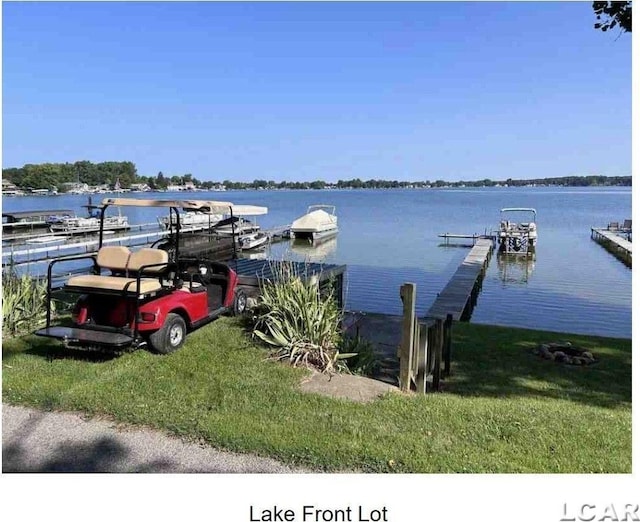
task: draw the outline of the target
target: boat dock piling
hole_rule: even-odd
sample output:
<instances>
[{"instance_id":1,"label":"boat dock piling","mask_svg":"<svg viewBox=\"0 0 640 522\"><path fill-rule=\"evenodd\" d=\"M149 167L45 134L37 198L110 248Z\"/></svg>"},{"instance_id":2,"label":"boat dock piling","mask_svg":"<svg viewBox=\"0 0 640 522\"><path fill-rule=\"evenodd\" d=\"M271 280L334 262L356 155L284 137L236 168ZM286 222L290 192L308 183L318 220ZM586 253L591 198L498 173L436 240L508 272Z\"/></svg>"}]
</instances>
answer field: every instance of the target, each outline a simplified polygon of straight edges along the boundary
<instances>
[{"instance_id":1,"label":"boat dock piling","mask_svg":"<svg viewBox=\"0 0 640 522\"><path fill-rule=\"evenodd\" d=\"M482 283L482 276L488 264L494 245L490 239L483 238L478 240L445 287L438 295L435 301L426 314L428 318L434 318L445 319L450 313L454 320L468 320Z\"/></svg>"},{"instance_id":2,"label":"boat dock piling","mask_svg":"<svg viewBox=\"0 0 640 522\"><path fill-rule=\"evenodd\" d=\"M600 228L592 227L591 232L591 238L600 244L629 267L632 267L632 242L620 236L614 231L607 228Z\"/></svg>"}]
</instances>

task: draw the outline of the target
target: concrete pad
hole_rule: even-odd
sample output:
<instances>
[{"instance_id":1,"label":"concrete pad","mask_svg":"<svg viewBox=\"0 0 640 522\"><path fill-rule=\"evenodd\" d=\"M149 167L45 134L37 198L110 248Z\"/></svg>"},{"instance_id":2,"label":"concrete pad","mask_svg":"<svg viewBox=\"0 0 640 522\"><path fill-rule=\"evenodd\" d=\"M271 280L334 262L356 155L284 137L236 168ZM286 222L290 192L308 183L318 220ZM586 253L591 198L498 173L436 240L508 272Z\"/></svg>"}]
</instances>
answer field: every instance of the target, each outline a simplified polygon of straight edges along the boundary
<instances>
[{"instance_id":1,"label":"concrete pad","mask_svg":"<svg viewBox=\"0 0 640 522\"><path fill-rule=\"evenodd\" d=\"M355 375L345 374L334 374L332 375L315 372L312 375L302 381L300 385L300 389L305 392L318 394L336 398L342 398L364 403L373 401L389 392L400 392L397 387L381 381Z\"/></svg>"}]
</instances>

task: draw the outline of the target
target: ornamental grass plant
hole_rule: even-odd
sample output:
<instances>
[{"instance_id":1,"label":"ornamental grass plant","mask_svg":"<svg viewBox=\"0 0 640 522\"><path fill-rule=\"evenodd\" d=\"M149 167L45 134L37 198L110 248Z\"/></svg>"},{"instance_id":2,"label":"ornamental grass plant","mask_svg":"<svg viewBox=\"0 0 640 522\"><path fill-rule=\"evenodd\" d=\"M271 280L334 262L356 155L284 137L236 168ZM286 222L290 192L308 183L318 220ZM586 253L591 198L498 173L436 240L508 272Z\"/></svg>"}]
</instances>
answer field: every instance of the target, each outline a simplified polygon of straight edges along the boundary
<instances>
[{"instance_id":1,"label":"ornamental grass plant","mask_svg":"<svg viewBox=\"0 0 640 522\"><path fill-rule=\"evenodd\" d=\"M26 333L43 324L46 319L46 307L47 285L45 280L34 278L26 274L20 275L16 272L15 268L10 266L2 272L2 334L3 338Z\"/></svg>"},{"instance_id":2,"label":"ornamental grass plant","mask_svg":"<svg viewBox=\"0 0 640 522\"><path fill-rule=\"evenodd\" d=\"M256 312L256 321L253 332L256 337L271 346L275 347L275 358L289 361L294 366L302 365L316 368L323 372L331 372L347 370L344 359L351 355L340 353L342 312L338 306L332 289L321 291L316 277L305 277L306 274L297 272L295 263L287 261L272 265L273 280L269 280L262 285L261 294Z\"/></svg>"}]
</instances>

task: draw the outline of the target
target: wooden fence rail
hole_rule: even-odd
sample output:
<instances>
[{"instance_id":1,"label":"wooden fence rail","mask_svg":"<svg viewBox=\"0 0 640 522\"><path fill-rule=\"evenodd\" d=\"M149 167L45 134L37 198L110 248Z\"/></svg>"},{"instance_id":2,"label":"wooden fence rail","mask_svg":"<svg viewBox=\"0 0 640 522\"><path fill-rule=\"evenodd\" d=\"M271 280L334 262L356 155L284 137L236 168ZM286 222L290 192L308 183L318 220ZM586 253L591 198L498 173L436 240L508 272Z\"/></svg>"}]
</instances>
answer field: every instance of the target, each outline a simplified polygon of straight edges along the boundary
<instances>
[{"instance_id":1,"label":"wooden fence rail","mask_svg":"<svg viewBox=\"0 0 640 522\"><path fill-rule=\"evenodd\" d=\"M398 352L400 360L400 390L407 391L413 389L420 394L439 390L441 378L450 374L451 349L451 335L452 315L448 314L446 319L436 318L420 322L415 312L416 294L416 285L412 283L405 283L400 290L400 294L403 304L403 322L401 342Z\"/></svg>"}]
</instances>

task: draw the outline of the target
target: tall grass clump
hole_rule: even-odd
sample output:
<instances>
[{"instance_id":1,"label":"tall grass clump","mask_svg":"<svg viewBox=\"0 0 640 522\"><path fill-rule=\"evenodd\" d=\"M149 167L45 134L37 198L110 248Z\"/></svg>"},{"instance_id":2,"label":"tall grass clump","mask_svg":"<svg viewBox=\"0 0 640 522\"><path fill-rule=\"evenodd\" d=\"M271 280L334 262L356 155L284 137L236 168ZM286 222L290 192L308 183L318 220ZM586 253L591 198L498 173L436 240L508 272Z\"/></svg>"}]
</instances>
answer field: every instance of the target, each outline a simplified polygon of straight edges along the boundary
<instances>
[{"instance_id":1,"label":"tall grass clump","mask_svg":"<svg viewBox=\"0 0 640 522\"><path fill-rule=\"evenodd\" d=\"M46 322L46 301L47 285L46 280L33 278L26 274L18 275L14 268L10 267L2 271L2 334L3 338L27 333Z\"/></svg>"},{"instance_id":2,"label":"tall grass clump","mask_svg":"<svg viewBox=\"0 0 640 522\"><path fill-rule=\"evenodd\" d=\"M275 356L279 359L287 359L295 366L302 365L314 367L324 372L332 372L346 369L344 358L350 356L339 352L341 337L340 327L342 319L342 312L337 305L332 289L321 292L316 278L304 278L295 271L295 264L284 261L272 267L272 271L276 276L273 281L267 281L262 285L259 305L256 310L257 318L254 328L254 335L276 349Z\"/></svg>"}]
</instances>

